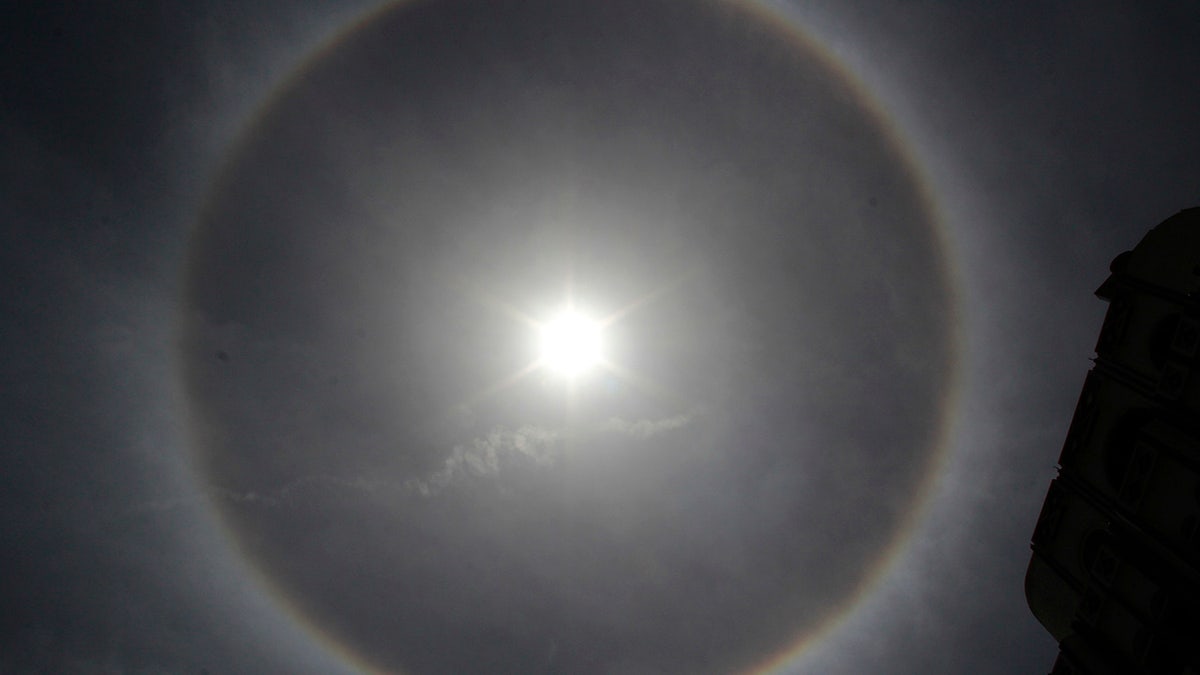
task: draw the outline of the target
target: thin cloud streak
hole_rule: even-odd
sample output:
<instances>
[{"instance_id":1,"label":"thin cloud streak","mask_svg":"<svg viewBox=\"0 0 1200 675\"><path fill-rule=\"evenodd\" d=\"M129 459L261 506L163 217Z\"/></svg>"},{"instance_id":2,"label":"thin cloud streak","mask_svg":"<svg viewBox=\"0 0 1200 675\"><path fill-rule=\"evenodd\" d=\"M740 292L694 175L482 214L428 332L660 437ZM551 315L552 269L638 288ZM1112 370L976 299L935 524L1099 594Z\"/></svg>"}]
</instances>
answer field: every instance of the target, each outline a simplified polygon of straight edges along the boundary
<instances>
[{"instance_id":1,"label":"thin cloud streak","mask_svg":"<svg viewBox=\"0 0 1200 675\"><path fill-rule=\"evenodd\" d=\"M349 478L327 475L315 475L302 477L277 488L246 491L237 491L218 486L210 486L206 491L210 499L227 501L238 504L258 504L270 507L289 506L306 490L332 487L367 493L393 492L405 496L435 497L462 480L494 476L513 466L530 463L539 467L551 467L563 458L565 441L586 434L532 425L524 425L515 429L496 427L485 435L455 446L444 459L439 469L425 476L400 480L360 476ZM666 418L629 420L613 417L592 429L590 436L614 435L644 440L666 433L684 429L694 421L695 413L683 413ZM147 502L136 510L155 511L184 506L191 500L176 499Z\"/></svg>"}]
</instances>

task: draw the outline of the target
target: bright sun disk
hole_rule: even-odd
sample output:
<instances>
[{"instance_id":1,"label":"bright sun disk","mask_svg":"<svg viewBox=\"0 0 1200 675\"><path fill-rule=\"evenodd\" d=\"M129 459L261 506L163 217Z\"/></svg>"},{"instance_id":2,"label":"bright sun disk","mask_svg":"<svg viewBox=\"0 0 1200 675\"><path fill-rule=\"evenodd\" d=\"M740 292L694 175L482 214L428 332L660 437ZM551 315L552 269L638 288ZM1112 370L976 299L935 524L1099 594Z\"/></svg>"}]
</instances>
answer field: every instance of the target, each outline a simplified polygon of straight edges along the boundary
<instances>
[{"instance_id":1,"label":"bright sun disk","mask_svg":"<svg viewBox=\"0 0 1200 675\"><path fill-rule=\"evenodd\" d=\"M568 309L541 327L541 358L544 365L562 374L569 376L579 375L600 362L601 352L600 327L598 323Z\"/></svg>"}]
</instances>

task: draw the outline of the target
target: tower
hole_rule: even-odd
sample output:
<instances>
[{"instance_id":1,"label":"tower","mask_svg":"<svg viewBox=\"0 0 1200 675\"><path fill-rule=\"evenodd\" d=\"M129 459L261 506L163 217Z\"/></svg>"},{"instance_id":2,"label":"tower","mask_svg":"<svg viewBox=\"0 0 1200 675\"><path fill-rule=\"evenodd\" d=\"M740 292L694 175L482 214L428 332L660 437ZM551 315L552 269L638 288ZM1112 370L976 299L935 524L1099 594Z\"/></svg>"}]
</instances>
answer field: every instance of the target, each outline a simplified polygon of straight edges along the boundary
<instances>
[{"instance_id":1,"label":"tower","mask_svg":"<svg viewBox=\"0 0 1200 675\"><path fill-rule=\"evenodd\" d=\"M1034 615L1061 645L1052 675L1200 674L1200 584L1200 322L1200 207L1182 211L1152 229L1134 249L1113 259L1110 276L1095 293L1109 305L1095 351L1094 366L1087 375L1059 460L1058 476L1052 481L1032 538L1032 557L1025 579L1026 598Z\"/></svg>"}]
</instances>

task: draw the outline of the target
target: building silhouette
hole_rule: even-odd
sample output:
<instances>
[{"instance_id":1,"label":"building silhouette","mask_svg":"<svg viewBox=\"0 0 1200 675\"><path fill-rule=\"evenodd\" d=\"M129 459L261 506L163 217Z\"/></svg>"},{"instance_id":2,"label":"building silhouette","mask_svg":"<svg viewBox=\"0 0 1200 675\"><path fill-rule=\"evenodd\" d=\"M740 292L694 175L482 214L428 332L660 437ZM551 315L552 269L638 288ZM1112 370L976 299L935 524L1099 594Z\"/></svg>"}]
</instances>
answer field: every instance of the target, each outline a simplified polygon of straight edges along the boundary
<instances>
[{"instance_id":1,"label":"building silhouette","mask_svg":"<svg viewBox=\"0 0 1200 675\"><path fill-rule=\"evenodd\" d=\"M1151 230L1133 250L1121 254L1112 261L1111 274L1095 294L1110 303L1095 351L1094 367L1088 373L1059 461L1058 477L1052 481L1032 538L1032 557L1025 579L1026 598L1034 615L1061 645L1051 675L1200 674L1200 371L1200 207L1181 211Z\"/></svg>"}]
</instances>

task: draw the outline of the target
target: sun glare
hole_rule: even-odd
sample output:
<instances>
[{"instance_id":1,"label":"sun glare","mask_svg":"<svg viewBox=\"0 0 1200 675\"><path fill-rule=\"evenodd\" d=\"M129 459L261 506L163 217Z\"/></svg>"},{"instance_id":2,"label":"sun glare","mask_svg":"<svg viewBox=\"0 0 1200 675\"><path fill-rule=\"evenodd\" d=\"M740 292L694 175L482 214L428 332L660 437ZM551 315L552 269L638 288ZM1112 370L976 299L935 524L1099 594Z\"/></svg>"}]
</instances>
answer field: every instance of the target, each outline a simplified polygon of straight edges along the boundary
<instances>
[{"instance_id":1,"label":"sun glare","mask_svg":"<svg viewBox=\"0 0 1200 675\"><path fill-rule=\"evenodd\" d=\"M568 376L578 376L598 364L601 358L601 331L598 323L574 311L566 310L541 327L541 358L543 365L561 374Z\"/></svg>"}]
</instances>

